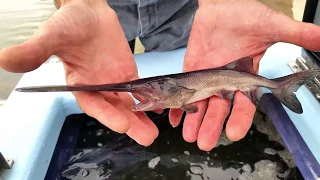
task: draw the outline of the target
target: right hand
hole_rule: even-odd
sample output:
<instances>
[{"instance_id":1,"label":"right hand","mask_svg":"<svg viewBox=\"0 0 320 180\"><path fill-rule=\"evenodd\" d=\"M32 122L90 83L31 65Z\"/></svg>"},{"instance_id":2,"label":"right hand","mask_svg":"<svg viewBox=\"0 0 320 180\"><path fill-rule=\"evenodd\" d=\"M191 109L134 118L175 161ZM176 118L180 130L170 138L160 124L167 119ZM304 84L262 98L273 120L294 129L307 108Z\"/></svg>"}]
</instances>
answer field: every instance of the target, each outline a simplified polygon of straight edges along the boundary
<instances>
[{"instance_id":1,"label":"right hand","mask_svg":"<svg viewBox=\"0 0 320 180\"><path fill-rule=\"evenodd\" d=\"M69 0L61 3L61 7L47 20L43 23L30 39L24 43L0 50L0 67L11 72L27 72L36 69L52 55L57 55L64 65L67 84L71 85L78 84L100 84L121 82L138 79L137 68L128 44L115 12L109 7L105 0ZM103 124L112 130L121 133L125 133L141 145L147 146L151 144L158 135L158 129L143 112L131 112L130 107L135 103L128 93L97 92L73 92L74 95L81 109L90 116L95 118Z\"/></svg>"}]
</instances>

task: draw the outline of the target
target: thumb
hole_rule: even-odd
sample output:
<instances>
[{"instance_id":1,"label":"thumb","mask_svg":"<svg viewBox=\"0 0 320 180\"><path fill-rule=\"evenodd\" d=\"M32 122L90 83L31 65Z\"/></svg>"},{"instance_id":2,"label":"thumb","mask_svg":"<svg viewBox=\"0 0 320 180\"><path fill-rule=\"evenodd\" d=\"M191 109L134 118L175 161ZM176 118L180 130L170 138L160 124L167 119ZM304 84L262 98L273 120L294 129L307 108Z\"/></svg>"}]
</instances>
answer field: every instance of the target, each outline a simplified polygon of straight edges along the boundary
<instances>
[{"instance_id":1,"label":"thumb","mask_svg":"<svg viewBox=\"0 0 320 180\"><path fill-rule=\"evenodd\" d=\"M51 56L54 52L54 48L56 39L54 35L58 33L51 32L55 29L50 30L44 24L42 28L41 26L36 33L32 35L30 39L20 44L7 48L0 50L0 68L12 72L20 73L24 72L31 71L37 68Z\"/></svg>"},{"instance_id":2,"label":"thumb","mask_svg":"<svg viewBox=\"0 0 320 180\"><path fill-rule=\"evenodd\" d=\"M314 51L319 51L320 49L320 26L310 23L303 22L291 19L291 18L284 15L280 15L280 17L277 16L273 18L278 18L274 21L277 22L275 27L279 28L279 32L275 31L275 33L279 33L279 35L274 37L279 38L274 40L293 44Z\"/></svg>"}]
</instances>

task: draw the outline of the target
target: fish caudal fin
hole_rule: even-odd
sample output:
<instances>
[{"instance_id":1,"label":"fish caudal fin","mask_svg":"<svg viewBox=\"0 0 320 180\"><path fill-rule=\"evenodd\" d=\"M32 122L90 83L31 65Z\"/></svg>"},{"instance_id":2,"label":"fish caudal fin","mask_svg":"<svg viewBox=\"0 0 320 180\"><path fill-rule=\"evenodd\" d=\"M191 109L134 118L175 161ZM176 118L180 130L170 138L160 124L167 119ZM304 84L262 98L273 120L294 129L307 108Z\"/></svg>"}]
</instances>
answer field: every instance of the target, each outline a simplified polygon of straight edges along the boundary
<instances>
[{"instance_id":1,"label":"fish caudal fin","mask_svg":"<svg viewBox=\"0 0 320 180\"><path fill-rule=\"evenodd\" d=\"M320 75L320 70L308 70L299 72L286 76L278 78L272 79L272 80L278 82L278 87L273 89L271 87L270 89L275 97L283 104L292 111L296 113L300 114L304 113L300 102L297 98L295 92L303 85L309 81Z\"/></svg>"}]
</instances>

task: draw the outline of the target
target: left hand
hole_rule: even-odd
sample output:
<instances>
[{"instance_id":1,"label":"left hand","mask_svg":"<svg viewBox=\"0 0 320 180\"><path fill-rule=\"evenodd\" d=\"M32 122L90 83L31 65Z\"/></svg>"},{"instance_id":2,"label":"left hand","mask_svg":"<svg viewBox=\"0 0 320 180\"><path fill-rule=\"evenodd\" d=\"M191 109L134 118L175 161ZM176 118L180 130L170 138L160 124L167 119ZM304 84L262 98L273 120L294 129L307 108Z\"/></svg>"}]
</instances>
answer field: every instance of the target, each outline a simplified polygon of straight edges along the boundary
<instances>
[{"instance_id":1,"label":"left hand","mask_svg":"<svg viewBox=\"0 0 320 180\"><path fill-rule=\"evenodd\" d=\"M250 56L254 58L254 70L258 73L259 62L268 47L277 42L286 42L298 45L311 50L320 50L320 27L315 25L296 21L288 17L269 8L256 0L244 0L240 1L232 0L199 0L199 8L196 13L188 45L184 63L184 72L189 71L222 66L238 58L246 56ZM196 142L201 150L209 151L215 147L223 127L223 124L230 110L230 101L225 99L214 96L208 99L195 103L199 108L199 112L192 114L187 114L183 126L183 137L188 142ZM234 97L234 103L232 111L226 126L226 135L232 141L236 141L242 139L248 131L251 125L256 108L252 102L244 95L237 90ZM183 112L179 109L170 109L170 122L173 126L177 126L180 122Z\"/></svg>"}]
</instances>

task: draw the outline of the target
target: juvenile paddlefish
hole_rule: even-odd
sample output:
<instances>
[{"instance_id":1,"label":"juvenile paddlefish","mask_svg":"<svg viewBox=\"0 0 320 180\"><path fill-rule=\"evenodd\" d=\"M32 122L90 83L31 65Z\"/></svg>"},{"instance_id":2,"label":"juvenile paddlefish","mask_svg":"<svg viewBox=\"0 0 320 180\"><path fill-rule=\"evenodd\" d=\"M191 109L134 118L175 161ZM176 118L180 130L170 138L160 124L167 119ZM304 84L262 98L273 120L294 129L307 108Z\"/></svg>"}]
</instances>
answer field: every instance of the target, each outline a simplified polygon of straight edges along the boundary
<instances>
[{"instance_id":1,"label":"juvenile paddlefish","mask_svg":"<svg viewBox=\"0 0 320 180\"><path fill-rule=\"evenodd\" d=\"M69 86L65 85L57 86L37 86L17 88L16 91L23 92L46 92L69 91L103 91L126 92L134 93L142 97L146 100L134 106L133 111L150 111L158 109L175 108L180 108L189 113L194 113L198 111L198 107L192 103L208 98L214 95L232 100L235 91L241 91L257 106L258 102L261 97L257 92L260 87L268 88L278 100L292 111L299 114L303 113L302 107L295 93L302 85L320 75L320 70L310 70L302 71L286 76L273 79L268 79L256 74L253 69L253 59L250 57L243 57L221 67L174 74L150 77L121 83L94 85L79 85Z\"/></svg>"}]
</instances>

